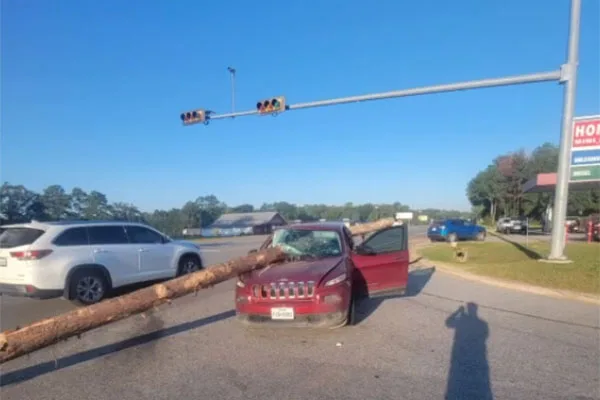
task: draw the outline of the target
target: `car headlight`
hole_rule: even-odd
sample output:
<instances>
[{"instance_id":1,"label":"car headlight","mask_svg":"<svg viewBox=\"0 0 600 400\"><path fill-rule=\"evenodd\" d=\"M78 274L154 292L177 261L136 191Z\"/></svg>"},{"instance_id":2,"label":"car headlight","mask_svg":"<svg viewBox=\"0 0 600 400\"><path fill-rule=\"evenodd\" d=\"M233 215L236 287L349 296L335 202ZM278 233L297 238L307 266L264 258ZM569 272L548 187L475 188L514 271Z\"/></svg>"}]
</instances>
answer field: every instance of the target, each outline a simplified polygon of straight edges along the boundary
<instances>
[{"instance_id":1,"label":"car headlight","mask_svg":"<svg viewBox=\"0 0 600 400\"><path fill-rule=\"evenodd\" d=\"M326 287L338 284L346 280L347 276L346 273L344 273L326 282L324 286L326 286Z\"/></svg>"}]
</instances>

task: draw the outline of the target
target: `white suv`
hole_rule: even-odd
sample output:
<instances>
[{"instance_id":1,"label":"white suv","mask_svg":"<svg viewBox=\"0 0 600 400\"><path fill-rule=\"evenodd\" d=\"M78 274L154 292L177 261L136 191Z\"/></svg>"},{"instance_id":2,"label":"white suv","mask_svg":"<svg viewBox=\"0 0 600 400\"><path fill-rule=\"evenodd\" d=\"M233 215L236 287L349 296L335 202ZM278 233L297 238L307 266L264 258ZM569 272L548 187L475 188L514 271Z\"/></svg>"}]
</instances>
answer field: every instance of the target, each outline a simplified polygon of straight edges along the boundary
<instances>
[{"instance_id":1,"label":"white suv","mask_svg":"<svg viewBox=\"0 0 600 400\"><path fill-rule=\"evenodd\" d=\"M84 304L98 303L115 288L136 283L170 278L203 269L200 247L190 242L176 241L144 224L126 222L74 221L34 222L22 224L0 226L0 294L40 298L63 297Z\"/></svg>"},{"instance_id":2,"label":"white suv","mask_svg":"<svg viewBox=\"0 0 600 400\"><path fill-rule=\"evenodd\" d=\"M525 234L528 228L527 221L521 218L511 217L504 217L499 219L496 225L496 231L507 234L514 233L521 233Z\"/></svg>"}]
</instances>

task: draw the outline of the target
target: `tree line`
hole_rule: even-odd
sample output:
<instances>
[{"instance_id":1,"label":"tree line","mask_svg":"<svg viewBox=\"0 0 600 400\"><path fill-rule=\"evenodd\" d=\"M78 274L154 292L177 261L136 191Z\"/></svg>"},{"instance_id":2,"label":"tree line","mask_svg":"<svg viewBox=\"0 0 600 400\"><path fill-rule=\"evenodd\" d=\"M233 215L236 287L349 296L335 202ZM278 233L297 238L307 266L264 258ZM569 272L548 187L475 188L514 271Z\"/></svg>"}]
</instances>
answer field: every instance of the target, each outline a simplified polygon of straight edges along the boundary
<instances>
[{"instance_id":1,"label":"tree line","mask_svg":"<svg viewBox=\"0 0 600 400\"><path fill-rule=\"evenodd\" d=\"M185 228L209 227L222 213L264 211L277 211L287 220L315 221L323 218L327 220L339 220L346 218L356 221L366 221L393 216L396 212L413 211L419 214L429 215L429 219L447 217L471 217L470 213L451 210L428 209L414 210L398 202L391 204L359 204L347 203L343 205L310 204L300 206L282 201L262 204L258 209L249 203L236 206L229 206L213 195L200 196L194 200L188 201L180 208L143 212L133 204L121 202L109 202L106 195L96 190L87 192L81 188L76 187L69 192L60 185L50 185L39 193L28 189L23 185L15 185L5 182L0 188L0 223L4 224L26 222L33 220L43 221L62 220L120 220L146 223L172 236L179 236Z\"/></svg>"},{"instance_id":2,"label":"tree line","mask_svg":"<svg viewBox=\"0 0 600 400\"><path fill-rule=\"evenodd\" d=\"M522 149L497 156L487 167L476 174L467 185L467 196L473 207L473 212L479 216L495 222L501 216L514 217L518 216L527 217L538 220L543 220L545 214L553 205L553 191L549 193L524 193L524 184L538 174L556 172L558 168L559 148L553 144L545 143L528 154ZM570 190L569 195L568 208L567 212L569 216L586 216L600 212L600 190Z\"/></svg>"}]
</instances>

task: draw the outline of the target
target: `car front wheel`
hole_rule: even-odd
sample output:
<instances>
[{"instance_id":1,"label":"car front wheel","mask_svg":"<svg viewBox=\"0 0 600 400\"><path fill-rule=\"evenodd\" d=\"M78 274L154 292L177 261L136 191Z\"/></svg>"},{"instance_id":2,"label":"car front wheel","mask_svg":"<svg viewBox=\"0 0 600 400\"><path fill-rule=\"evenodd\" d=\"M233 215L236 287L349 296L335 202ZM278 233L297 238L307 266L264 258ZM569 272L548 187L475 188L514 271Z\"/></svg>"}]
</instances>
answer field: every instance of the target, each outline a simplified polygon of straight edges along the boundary
<instances>
[{"instance_id":1,"label":"car front wheel","mask_svg":"<svg viewBox=\"0 0 600 400\"><path fill-rule=\"evenodd\" d=\"M200 259L198 256L190 255L185 255L180 259L179 263L178 274L179 276L189 274L198 271L202 269L202 264Z\"/></svg>"},{"instance_id":2,"label":"car front wheel","mask_svg":"<svg viewBox=\"0 0 600 400\"><path fill-rule=\"evenodd\" d=\"M484 232L479 232L476 237L478 241L484 241L486 237L486 233Z\"/></svg>"}]
</instances>

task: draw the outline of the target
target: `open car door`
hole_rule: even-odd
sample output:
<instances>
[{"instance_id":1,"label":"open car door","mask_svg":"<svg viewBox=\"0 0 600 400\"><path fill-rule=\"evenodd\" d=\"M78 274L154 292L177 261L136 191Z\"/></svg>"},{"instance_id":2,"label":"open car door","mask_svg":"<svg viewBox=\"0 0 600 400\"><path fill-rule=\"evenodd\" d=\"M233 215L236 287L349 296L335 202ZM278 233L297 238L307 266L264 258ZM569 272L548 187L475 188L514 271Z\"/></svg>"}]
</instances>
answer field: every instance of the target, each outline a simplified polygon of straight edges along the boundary
<instances>
[{"instance_id":1,"label":"open car door","mask_svg":"<svg viewBox=\"0 0 600 400\"><path fill-rule=\"evenodd\" d=\"M358 291L371 297L378 295L399 294L404 294L407 286L409 261L408 238L408 229L406 225L388 227L376 232L365 241L356 247L351 257L355 267L353 279L355 287Z\"/></svg>"}]
</instances>

